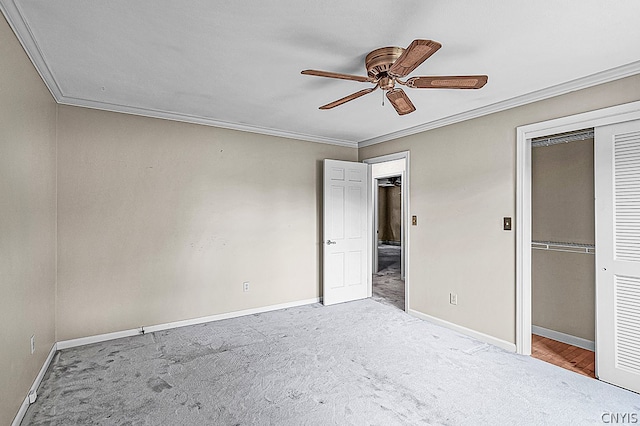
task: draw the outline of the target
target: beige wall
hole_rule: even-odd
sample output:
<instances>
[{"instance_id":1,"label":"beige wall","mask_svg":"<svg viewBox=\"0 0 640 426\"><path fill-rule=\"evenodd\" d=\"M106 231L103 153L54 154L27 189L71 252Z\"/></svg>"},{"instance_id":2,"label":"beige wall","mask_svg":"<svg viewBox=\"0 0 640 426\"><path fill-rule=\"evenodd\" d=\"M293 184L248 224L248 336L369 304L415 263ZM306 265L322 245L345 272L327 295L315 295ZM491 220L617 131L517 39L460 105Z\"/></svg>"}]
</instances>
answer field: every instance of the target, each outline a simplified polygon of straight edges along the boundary
<instances>
[{"instance_id":1,"label":"beige wall","mask_svg":"<svg viewBox=\"0 0 640 426\"><path fill-rule=\"evenodd\" d=\"M378 224L377 235L378 243L385 240L389 231L387 230L388 226L388 218L387 193L386 188L378 185Z\"/></svg>"},{"instance_id":2,"label":"beige wall","mask_svg":"<svg viewBox=\"0 0 640 426\"><path fill-rule=\"evenodd\" d=\"M378 189L378 239L381 241L401 243L401 188L395 186L384 187L380 186Z\"/></svg>"},{"instance_id":3,"label":"beige wall","mask_svg":"<svg viewBox=\"0 0 640 426\"><path fill-rule=\"evenodd\" d=\"M7 425L12 421L54 343L55 249L56 205L55 196L55 130L56 106L51 96L2 15L0 14L0 257L0 366L0 424ZM35 334L36 352L30 355L30 338Z\"/></svg>"},{"instance_id":4,"label":"beige wall","mask_svg":"<svg viewBox=\"0 0 640 426\"><path fill-rule=\"evenodd\" d=\"M209 127L72 107L59 106L58 187L58 339L62 340L270 305L319 297L321 159L357 160L356 149L279 138ZM250 292L242 292L243 281L250 281Z\"/></svg>"},{"instance_id":5,"label":"beige wall","mask_svg":"<svg viewBox=\"0 0 640 426\"><path fill-rule=\"evenodd\" d=\"M511 342L515 342L515 233L502 230L502 216L515 216L515 166L516 127L528 124L633 101L640 99L640 75L613 82L460 123L360 149L359 158L364 159L407 150L411 151L410 214L418 216L418 227L409 227L410 236L409 271L411 309ZM449 304L449 291L459 294L457 306Z\"/></svg>"},{"instance_id":6,"label":"beige wall","mask_svg":"<svg viewBox=\"0 0 640 426\"><path fill-rule=\"evenodd\" d=\"M532 148L532 240L591 244L595 244L594 169L593 139ZM532 250L532 324L538 326L592 341L595 341L595 256L591 254L579 254L554 251Z\"/></svg>"}]
</instances>

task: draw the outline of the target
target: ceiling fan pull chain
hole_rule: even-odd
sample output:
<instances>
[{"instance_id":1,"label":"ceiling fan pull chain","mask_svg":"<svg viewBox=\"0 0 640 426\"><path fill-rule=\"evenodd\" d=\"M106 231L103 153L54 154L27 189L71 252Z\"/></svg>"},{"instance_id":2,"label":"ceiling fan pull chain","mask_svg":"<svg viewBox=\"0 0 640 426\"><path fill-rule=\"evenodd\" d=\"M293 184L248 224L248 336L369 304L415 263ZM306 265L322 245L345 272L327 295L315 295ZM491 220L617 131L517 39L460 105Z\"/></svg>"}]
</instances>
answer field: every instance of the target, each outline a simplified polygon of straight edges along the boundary
<instances>
[{"instance_id":1,"label":"ceiling fan pull chain","mask_svg":"<svg viewBox=\"0 0 640 426\"><path fill-rule=\"evenodd\" d=\"M384 100L385 96L384 95L384 91L381 91L382 95L382 105L384 108Z\"/></svg>"}]
</instances>

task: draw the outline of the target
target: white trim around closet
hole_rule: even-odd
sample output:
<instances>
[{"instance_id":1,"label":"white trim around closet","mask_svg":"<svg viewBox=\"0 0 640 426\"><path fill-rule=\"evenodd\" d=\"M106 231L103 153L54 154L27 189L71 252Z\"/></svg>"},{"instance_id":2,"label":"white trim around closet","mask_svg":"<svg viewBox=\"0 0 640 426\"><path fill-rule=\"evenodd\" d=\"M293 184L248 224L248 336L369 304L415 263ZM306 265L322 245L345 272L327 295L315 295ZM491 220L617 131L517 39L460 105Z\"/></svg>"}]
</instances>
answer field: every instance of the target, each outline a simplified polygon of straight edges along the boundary
<instances>
[{"instance_id":1,"label":"white trim around closet","mask_svg":"<svg viewBox=\"0 0 640 426\"><path fill-rule=\"evenodd\" d=\"M532 124L517 127L516 166L516 269L516 342L517 354L531 355L532 313L531 298L531 139L539 137L640 119L640 101L629 103Z\"/></svg>"}]
</instances>

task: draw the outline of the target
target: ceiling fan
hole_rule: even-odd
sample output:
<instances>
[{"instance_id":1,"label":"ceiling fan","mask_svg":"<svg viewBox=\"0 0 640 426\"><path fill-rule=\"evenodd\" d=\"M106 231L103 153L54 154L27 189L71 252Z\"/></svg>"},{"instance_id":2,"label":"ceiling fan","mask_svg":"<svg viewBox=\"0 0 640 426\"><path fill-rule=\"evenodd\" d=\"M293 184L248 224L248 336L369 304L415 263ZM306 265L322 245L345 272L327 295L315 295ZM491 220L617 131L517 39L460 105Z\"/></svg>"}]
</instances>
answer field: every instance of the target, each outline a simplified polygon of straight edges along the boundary
<instances>
[{"instance_id":1,"label":"ceiling fan","mask_svg":"<svg viewBox=\"0 0 640 426\"><path fill-rule=\"evenodd\" d=\"M315 70L303 70L302 74L324 77L342 79L375 84L373 87L359 91L320 107L324 110L333 108L372 92L379 88L386 92L386 96L400 116L415 111L415 107L404 91L400 88L395 88L396 83L410 88L461 89L479 89L487 83L488 77L484 75L454 76L416 76L404 81L399 79L406 76L443 46L439 43L431 40L415 39L406 49L398 47L385 47L374 50L366 56L365 61L367 76L361 76Z\"/></svg>"}]
</instances>

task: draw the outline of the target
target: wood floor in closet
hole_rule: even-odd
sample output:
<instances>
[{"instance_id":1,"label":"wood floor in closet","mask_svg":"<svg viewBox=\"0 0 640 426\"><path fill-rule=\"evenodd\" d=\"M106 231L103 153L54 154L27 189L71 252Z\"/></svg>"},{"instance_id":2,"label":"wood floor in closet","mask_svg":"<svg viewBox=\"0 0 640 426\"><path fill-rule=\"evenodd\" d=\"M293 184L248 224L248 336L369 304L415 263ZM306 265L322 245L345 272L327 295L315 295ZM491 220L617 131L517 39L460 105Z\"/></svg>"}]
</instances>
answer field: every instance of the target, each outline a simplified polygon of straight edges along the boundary
<instances>
[{"instance_id":1,"label":"wood floor in closet","mask_svg":"<svg viewBox=\"0 0 640 426\"><path fill-rule=\"evenodd\" d=\"M532 356L536 358L595 379L595 353L591 351L533 334L532 337Z\"/></svg>"}]
</instances>

